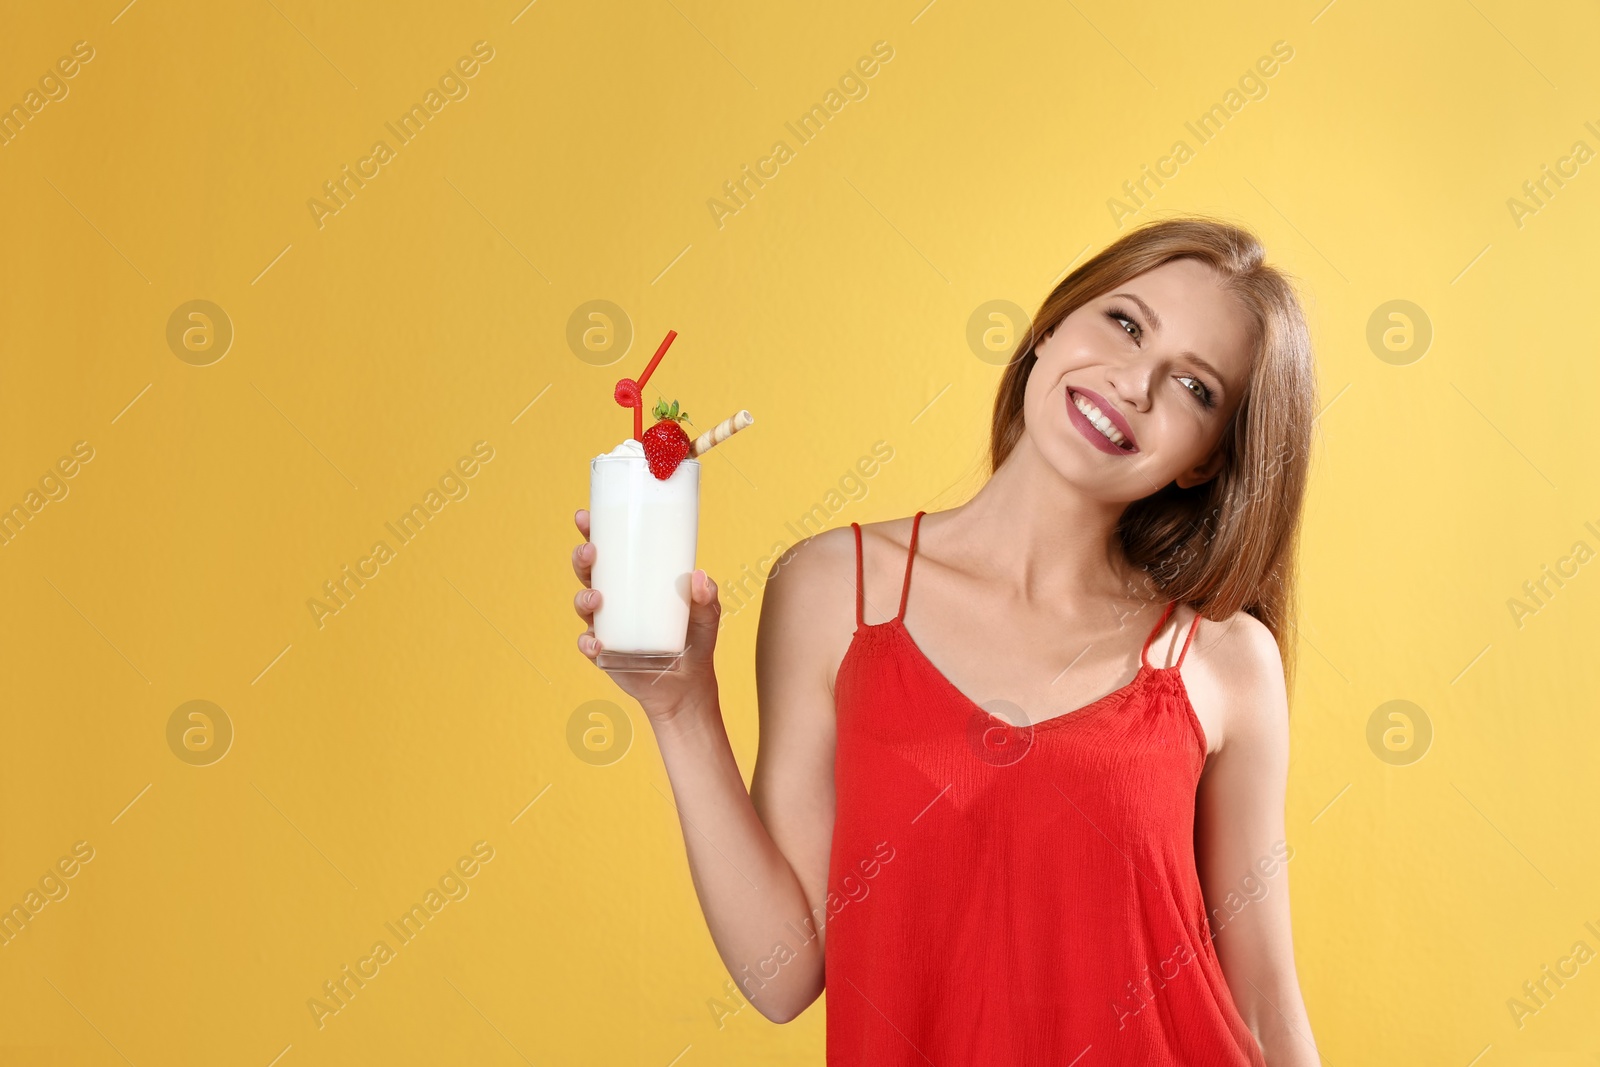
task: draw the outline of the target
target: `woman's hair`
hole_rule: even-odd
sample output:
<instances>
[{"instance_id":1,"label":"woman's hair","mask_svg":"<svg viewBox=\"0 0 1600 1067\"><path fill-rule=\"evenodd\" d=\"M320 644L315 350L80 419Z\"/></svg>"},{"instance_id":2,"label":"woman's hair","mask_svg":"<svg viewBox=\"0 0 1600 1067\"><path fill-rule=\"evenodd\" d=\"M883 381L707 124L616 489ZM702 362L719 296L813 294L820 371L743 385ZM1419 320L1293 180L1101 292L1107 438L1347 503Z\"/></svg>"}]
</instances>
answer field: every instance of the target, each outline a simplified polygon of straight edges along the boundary
<instances>
[{"instance_id":1,"label":"woman's hair","mask_svg":"<svg viewBox=\"0 0 1600 1067\"><path fill-rule=\"evenodd\" d=\"M1274 636L1291 685L1294 667L1292 623L1296 552L1316 405L1316 386L1310 338L1301 306L1288 276L1264 262L1264 249L1251 233L1235 225L1198 215L1148 222L1122 236L1066 276L1046 297L1002 376L993 410L989 473L998 471L1023 433L1025 387L1036 360L1035 345L1074 310L1135 277L1172 260L1187 256L1215 268L1224 290L1236 295L1254 323L1252 368L1243 398L1219 445L1226 459L1220 472L1202 484L1185 489L1173 483L1127 507L1116 530L1127 559L1143 569L1163 599L1184 601L1209 618L1224 619L1243 609L1266 625Z\"/></svg>"}]
</instances>

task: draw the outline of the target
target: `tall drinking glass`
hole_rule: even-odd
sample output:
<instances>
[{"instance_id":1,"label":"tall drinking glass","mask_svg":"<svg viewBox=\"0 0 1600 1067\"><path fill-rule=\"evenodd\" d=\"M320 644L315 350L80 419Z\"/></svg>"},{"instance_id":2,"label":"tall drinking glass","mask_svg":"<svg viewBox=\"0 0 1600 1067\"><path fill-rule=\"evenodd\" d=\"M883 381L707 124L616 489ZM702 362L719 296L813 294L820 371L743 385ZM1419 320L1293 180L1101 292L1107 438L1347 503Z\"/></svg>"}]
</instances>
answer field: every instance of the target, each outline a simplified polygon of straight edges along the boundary
<instances>
[{"instance_id":1,"label":"tall drinking glass","mask_svg":"<svg viewBox=\"0 0 1600 1067\"><path fill-rule=\"evenodd\" d=\"M610 671L651 671L676 670L685 647L690 606L690 580L696 561L700 461L686 457L666 480L655 478L643 455L602 455L591 460L590 541L596 546L590 584L602 595L593 619L594 633L600 645L595 664Z\"/></svg>"}]
</instances>

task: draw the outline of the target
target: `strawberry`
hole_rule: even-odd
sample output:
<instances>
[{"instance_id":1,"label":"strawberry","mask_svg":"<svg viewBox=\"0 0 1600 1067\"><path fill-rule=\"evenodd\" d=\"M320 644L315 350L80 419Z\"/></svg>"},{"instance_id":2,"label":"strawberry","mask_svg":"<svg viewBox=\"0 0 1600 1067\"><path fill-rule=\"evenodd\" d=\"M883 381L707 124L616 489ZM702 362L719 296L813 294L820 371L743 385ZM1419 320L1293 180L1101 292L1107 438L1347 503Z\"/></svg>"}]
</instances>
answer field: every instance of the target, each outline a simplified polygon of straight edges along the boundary
<instances>
[{"instance_id":1,"label":"strawberry","mask_svg":"<svg viewBox=\"0 0 1600 1067\"><path fill-rule=\"evenodd\" d=\"M678 420L688 419L687 413L680 413L676 399L669 406L665 400L659 400L652 412L657 421L642 434L642 445L652 474L659 480L667 480L689 453L692 442Z\"/></svg>"}]
</instances>

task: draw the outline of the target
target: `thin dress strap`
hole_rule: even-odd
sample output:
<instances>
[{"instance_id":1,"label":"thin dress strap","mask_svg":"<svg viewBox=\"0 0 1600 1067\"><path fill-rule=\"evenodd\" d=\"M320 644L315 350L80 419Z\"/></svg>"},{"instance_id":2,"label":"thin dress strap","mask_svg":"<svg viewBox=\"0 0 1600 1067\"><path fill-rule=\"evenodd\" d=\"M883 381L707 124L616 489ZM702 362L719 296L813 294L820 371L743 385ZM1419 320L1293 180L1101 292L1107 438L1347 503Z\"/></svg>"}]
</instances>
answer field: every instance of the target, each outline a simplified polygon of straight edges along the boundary
<instances>
[{"instance_id":1,"label":"thin dress strap","mask_svg":"<svg viewBox=\"0 0 1600 1067\"><path fill-rule=\"evenodd\" d=\"M907 558L905 575L899 609L896 620L903 622L907 602L912 566L915 556L920 519L926 512L918 511L914 517Z\"/></svg>"},{"instance_id":2,"label":"thin dress strap","mask_svg":"<svg viewBox=\"0 0 1600 1067\"><path fill-rule=\"evenodd\" d=\"M1175 599L1168 604L1162 615L1148 636L1141 652L1141 662L1146 668L1150 666L1147 655L1150 645L1173 613L1178 603ZM1197 629L1201 616L1197 611L1195 616L1191 623L1182 649L1177 660L1170 669L1175 669L1180 667L1189 646Z\"/></svg>"},{"instance_id":3,"label":"thin dress strap","mask_svg":"<svg viewBox=\"0 0 1600 1067\"><path fill-rule=\"evenodd\" d=\"M1197 611L1189 629L1184 645L1174 666L1174 670L1181 666L1181 665L1202 617L1200 613Z\"/></svg>"},{"instance_id":4,"label":"thin dress strap","mask_svg":"<svg viewBox=\"0 0 1600 1067\"><path fill-rule=\"evenodd\" d=\"M861 531L858 523L852 521L851 525L855 535L856 555L856 624L859 629L864 624L862 583L863 577Z\"/></svg>"},{"instance_id":5,"label":"thin dress strap","mask_svg":"<svg viewBox=\"0 0 1600 1067\"><path fill-rule=\"evenodd\" d=\"M1141 649L1141 664L1146 667L1150 666L1147 655L1150 644L1163 627L1170 616L1176 605L1177 601L1172 601L1167 605L1160 618L1150 632Z\"/></svg>"}]
</instances>

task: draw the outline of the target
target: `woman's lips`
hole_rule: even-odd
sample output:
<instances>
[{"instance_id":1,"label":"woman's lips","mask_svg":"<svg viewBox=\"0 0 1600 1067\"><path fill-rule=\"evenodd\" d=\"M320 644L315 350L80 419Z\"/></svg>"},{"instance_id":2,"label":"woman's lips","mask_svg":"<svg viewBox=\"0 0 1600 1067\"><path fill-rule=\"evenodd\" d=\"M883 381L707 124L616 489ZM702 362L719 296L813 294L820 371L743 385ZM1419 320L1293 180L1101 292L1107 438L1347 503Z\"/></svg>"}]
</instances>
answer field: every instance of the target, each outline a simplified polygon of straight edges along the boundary
<instances>
[{"instance_id":1,"label":"woman's lips","mask_svg":"<svg viewBox=\"0 0 1600 1067\"><path fill-rule=\"evenodd\" d=\"M1103 452L1119 456L1125 456L1139 452L1131 430L1125 420L1106 399L1090 390L1068 387L1064 393L1069 420L1090 443ZM1119 447L1103 434L1077 407L1073 397L1074 392L1079 393L1106 416L1123 436L1129 447Z\"/></svg>"}]
</instances>

